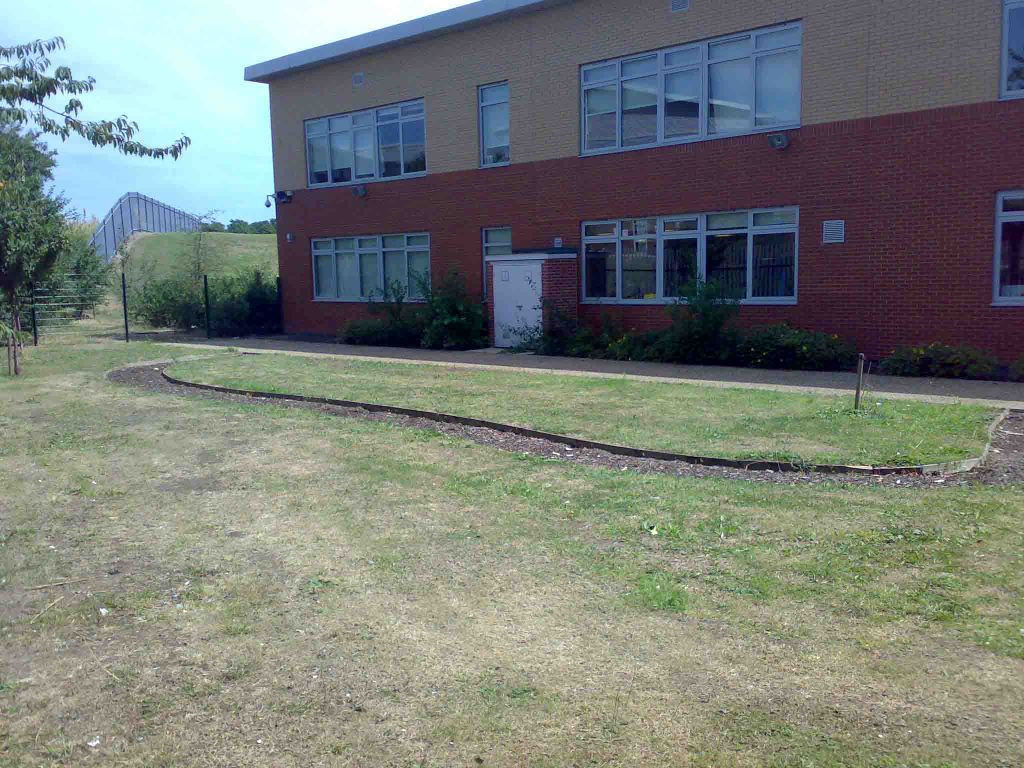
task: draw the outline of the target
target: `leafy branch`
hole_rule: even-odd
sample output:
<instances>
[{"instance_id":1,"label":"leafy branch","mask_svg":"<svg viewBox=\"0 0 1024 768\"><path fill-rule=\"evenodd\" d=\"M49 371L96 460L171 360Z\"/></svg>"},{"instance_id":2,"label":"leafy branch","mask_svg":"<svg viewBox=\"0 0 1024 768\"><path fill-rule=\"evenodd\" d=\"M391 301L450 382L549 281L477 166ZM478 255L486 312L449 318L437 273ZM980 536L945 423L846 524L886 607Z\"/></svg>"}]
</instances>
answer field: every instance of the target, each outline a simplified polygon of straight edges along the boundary
<instances>
[{"instance_id":1,"label":"leafy branch","mask_svg":"<svg viewBox=\"0 0 1024 768\"><path fill-rule=\"evenodd\" d=\"M184 135L166 147L150 147L137 140L138 124L124 115L112 120L85 120L79 117L84 107L78 96L94 91L95 78L76 79L68 66L57 66L50 75L51 62L48 55L65 48L65 40L59 36L46 40L38 40L8 47L0 46L0 61L11 63L0 65L0 123L34 123L41 132L65 139L78 135L98 147L112 146L122 154L143 157L177 159L192 141ZM63 108L50 107L45 101L57 96L69 97Z\"/></svg>"}]
</instances>

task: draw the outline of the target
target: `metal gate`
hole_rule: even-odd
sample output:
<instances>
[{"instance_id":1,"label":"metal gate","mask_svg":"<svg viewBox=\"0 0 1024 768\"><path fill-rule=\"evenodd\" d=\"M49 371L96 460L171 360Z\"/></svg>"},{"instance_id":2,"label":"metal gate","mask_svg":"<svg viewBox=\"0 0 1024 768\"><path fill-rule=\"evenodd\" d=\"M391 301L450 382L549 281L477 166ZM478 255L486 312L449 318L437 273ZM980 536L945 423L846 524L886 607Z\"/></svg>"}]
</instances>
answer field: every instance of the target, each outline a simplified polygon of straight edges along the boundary
<instances>
[{"instance_id":1,"label":"metal gate","mask_svg":"<svg viewBox=\"0 0 1024 768\"><path fill-rule=\"evenodd\" d=\"M24 329L31 322L34 343L39 344L41 340L90 335L110 335L111 329L97 323L96 313L112 295L110 288L104 281L97 285L94 279L74 273L64 273L42 285L32 286L27 307L30 318L23 313L21 321Z\"/></svg>"}]
</instances>

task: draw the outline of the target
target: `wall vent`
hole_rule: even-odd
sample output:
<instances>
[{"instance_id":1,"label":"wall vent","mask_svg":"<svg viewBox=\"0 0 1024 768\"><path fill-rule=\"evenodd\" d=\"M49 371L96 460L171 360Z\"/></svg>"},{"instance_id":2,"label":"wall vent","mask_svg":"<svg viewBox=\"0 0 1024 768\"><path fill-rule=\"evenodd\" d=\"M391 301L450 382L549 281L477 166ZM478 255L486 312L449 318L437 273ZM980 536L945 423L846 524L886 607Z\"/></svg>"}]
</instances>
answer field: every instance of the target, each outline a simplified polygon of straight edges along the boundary
<instances>
[{"instance_id":1,"label":"wall vent","mask_svg":"<svg viewBox=\"0 0 1024 768\"><path fill-rule=\"evenodd\" d=\"M357 72L352 75L352 84L356 87L360 87L364 85L365 81L365 73L361 72Z\"/></svg>"},{"instance_id":2,"label":"wall vent","mask_svg":"<svg viewBox=\"0 0 1024 768\"><path fill-rule=\"evenodd\" d=\"M823 233L822 238L823 244L841 244L845 243L845 220L828 220L823 222Z\"/></svg>"},{"instance_id":3,"label":"wall vent","mask_svg":"<svg viewBox=\"0 0 1024 768\"><path fill-rule=\"evenodd\" d=\"M689 0L670 0L670 6L672 12L677 12L689 10L690 4Z\"/></svg>"}]
</instances>

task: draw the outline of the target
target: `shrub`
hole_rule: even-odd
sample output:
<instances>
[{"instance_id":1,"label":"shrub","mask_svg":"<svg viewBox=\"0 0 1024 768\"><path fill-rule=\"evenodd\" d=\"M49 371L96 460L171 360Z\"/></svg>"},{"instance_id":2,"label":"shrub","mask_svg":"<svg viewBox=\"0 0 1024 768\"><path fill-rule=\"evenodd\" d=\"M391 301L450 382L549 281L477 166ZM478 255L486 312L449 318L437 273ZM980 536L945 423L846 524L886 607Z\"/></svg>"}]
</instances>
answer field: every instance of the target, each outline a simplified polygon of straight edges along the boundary
<instances>
[{"instance_id":1,"label":"shrub","mask_svg":"<svg viewBox=\"0 0 1024 768\"><path fill-rule=\"evenodd\" d=\"M383 318L375 318L351 321L339 334L339 338L343 343L376 346L419 347L423 336L424 326L421 308L412 308L406 300L407 292L405 286L397 281L384 288L381 301L370 301L369 312L377 315L384 314Z\"/></svg>"},{"instance_id":2,"label":"shrub","mask_svg":"<svg viewBox=\"0 0 1024 768\"><path fill-rule=\"evenodd\" d=\"M853 345L837 336L818 332L812 332L793 328L785 324L779 324L755 328L743 332L736 351L735 362L740 365L761 368L806 370L842 370L850 368L856 362L857 354Z\"/></svg>"},{"instance_id":3,"label":"shrub","mask_svg":"<svg viewBox=\"0 0 1024 768\"><path fill-rule=\"evenodd\" d=\"M211 332L217 335L244 335L280 332L280 310L276 282L267 280L258 269L209 279L210 317ZM169 327L181 330L188 330L205 324L205 306L201 282L184 276L146 281L141 288L134 288L129 298L129 312L134 319L143 321L155 327Z\"/></svg>"},{"instance_id":4,"label":"shrub","mask_svg":"<svg viewBox=\"0 0 1024 768\"><path fill-rule=\"evenodd\" d=\"M1018 381L1024 381L1024 354L1014 363L1010 367L1009 373L1011 380Z\"/></svg>"},{"instance_id":5,"label":"shrub","mask_svg":"<svg viewBox=\"0 0 1024 768\"><path fill-rule=\"evenodd\" d=\"M999 368L999 361L989 353L967 346L952 346L937 342L926 346L912 346L899 347L879 365L881 372L888 375L934 377L978 379L995 378Z\"/></svg>"},{"instance_id":6,"label":"shrub","mask_svg":"<svg viewBox=\"0 0 1024 768\"><path fill-rule=\"evenodd\" d=\"M201 290L195 280L181 277L172 277L155 280L150 280L131 290L128 302L129 313L133 320L144 322L154 327L168 327L186 331L203 323L204 308Z\"/></svg>"},{"instance_id":7,"label":"shrub","mask_svg":"<svg viewBox=\"0 0 1024 768\"><path fill-rule=\"evenodd\" d=\"M446 276L437 287L427 286L425 292L424 323L421 347L433 349L471 349L486 346L487 334L483 305L477 300L469 296L463 278L454 272Z\"/></svg>"},{"instance_id":8,"label":"shrub","mask_svg":"<svg viewBox=\"0 0 1024 768\"><path fill-rule=\"evenodd\" d=\"M216 335L239 336L243 335L277 333L281 330L279 300L276 281L267 280L258 269L209 279L210 309L210 319L211 331Z\"/></svg>"},{"instance_id":9,"label":"shrub","mask_svg":"<svg viewBox=\"0 0 1024 768\"><path fill-rule=\"evenodd\" d=\"M728 362L734 357L738 336L733 324L739 310L738 302L728 297L723 288L715 282L693 281L685 291L686 303L673 304L669 307L670 327L648 337L649 346L643 356L648 359L666 362L719 364Z\"/></svg>"}]
</instances>

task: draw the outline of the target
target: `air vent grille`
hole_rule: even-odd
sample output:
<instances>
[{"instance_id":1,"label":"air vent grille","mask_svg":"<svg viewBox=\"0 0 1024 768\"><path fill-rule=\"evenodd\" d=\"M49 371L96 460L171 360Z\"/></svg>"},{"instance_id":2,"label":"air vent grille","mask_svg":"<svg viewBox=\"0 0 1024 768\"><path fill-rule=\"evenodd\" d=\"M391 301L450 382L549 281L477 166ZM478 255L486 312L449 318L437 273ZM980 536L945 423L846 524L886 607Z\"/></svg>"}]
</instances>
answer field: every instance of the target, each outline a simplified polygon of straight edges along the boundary
<instances>
[{"instance_id":1,"label":"air vent grille","mask_svg":"<svg viewBox=\"0 0 1024 768\"><path fill-rule=\"evenodd\" d=\"M845 243L845 220L828 220L823 222L823 244L841 244Z\"/></svg>"},{"instance_id":2,"label":"air vent grille","mask_svg":"<svg viewBox=\"0 0 1024 768\"><path fill-rule=\"evenodd\" d=\"M690 5L689 0L671 0L670 4L671 6L671 11L674 12L685 11L689 9Z\"/></svg>"},{"instance_id":3,"label":"air vent grille","mask_svg":"<svg viewBox=\"0 0 1024 768\"><path fill-rule=\"evenodd\" d=\"M365 73L361 72L357 72L352 75L352 82L353 86L358 87L363 86L365 81Z\"/></svg>"}]
</instances>

